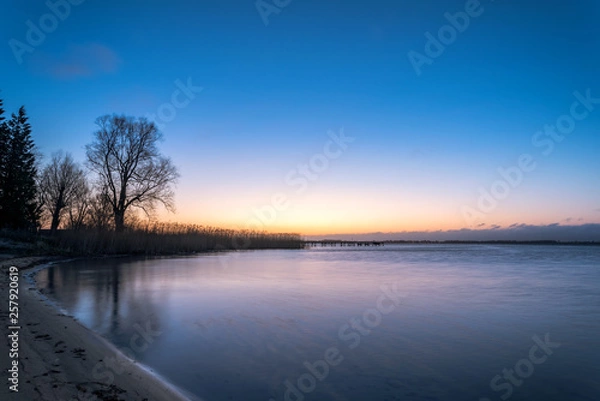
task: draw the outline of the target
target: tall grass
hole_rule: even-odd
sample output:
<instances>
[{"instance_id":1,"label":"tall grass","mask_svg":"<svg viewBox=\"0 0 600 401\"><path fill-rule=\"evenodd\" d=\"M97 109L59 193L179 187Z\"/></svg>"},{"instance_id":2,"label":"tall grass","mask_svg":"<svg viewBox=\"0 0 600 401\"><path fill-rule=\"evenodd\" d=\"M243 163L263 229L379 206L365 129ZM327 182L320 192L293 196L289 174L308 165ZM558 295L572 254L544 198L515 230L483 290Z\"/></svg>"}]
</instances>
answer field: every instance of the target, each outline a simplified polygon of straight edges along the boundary
<instances>
[{"instance_id":1,"label":"tall grass","mask_svg":"<svg viewBox=\"0 0 600 401\"><path fill-rule=\"evenodd\" d=\"M71 230L60 230L50 237L47 232L43 232L42 236L49 245L63 253L81 255L121 255L125 254L154 255L229 250L256 249L299 249L304 247L304 242L299 234L282 233L278 234L246 230L234 230L203 226L166 223L155 223L131 228L119 233L113 231L93 229Z\"/></svg>"}]
</instances>

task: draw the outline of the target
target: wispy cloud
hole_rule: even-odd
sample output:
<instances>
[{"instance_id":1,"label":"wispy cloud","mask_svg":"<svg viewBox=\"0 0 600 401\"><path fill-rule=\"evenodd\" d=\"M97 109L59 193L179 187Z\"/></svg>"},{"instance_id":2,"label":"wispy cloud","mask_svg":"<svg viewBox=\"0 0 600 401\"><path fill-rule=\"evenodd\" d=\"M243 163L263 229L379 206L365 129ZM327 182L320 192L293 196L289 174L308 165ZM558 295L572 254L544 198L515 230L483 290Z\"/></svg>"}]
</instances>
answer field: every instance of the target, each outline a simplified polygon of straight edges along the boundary
<instances>
[{"instance_id":1,"label":"wispy cloud","mask_svg":"<svg viewBox=\"0 0 600 401\"><path fill-rule=\"evenodd\" d=\"M316 239L331 238L349 240L440 240L472 240L476 241L497 240L516 240L525 241L548 240L571 241L600 241L600 224L566 225L561 225L557 223L542 225L513 224L505 229L495 224L484 229L466 229L442 231L427 231L351 234L309 236L310 239Z\"/></svg>"},{"instance_id":2,"label":"wispy cloud","mask_svg":"<svg viewBox=\"0 0 600 401\"><path fill-rule=\"evenodd\" d=\"M86 43L88 44L70 45L63 53L50 55L46 53L38 52L35 62L36 66L41 72L57 79L75 79L85 77L89 77L113 73L117 72L121 61L116 52L103 44L95 43Z\"/></svg>"}]
</instances>

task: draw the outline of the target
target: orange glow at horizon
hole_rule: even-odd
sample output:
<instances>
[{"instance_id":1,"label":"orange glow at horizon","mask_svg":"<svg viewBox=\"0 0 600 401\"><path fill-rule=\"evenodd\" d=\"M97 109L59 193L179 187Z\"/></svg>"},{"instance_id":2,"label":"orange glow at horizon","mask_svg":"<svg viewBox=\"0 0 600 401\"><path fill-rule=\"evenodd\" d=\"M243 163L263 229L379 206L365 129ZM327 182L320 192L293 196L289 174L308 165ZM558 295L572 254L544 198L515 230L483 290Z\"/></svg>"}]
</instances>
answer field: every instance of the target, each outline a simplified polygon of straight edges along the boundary
<instances>
[{"instance_id":1,"label":"orange glow at horizon","mask_svg":"<svg viewBox=\"0 0 600 401\"><path fill-rule=\"evenodd\" d=\"M517 194L499 202L494 210L481 214L476 221L469 221L461 212L463 206L476 207L477 196L475 192L442 185L425 187L407 192L398 187L382 190L360 186L353 182L333 182L329 185L319 182L306 193L297 194L282 187L281 193L264 187L238 186L230 185L215 188L201 196L199 191L188 187L177 191L176 214L160 211L157 217L160 221L202 225L232 229L251 229L273 233L280 232L296 233L308 236L314 235L413 232L428 232L499 227L506 228L514 224L539 225L559 224L568 225L578 225L586 223L600 223L600 213L593 211L597 208L592 199L577 199L582 211L577 214L572 213L574 199L553 197L554 202L541 203L531 194ZM277 194L283 194L280 200L273 202Z\"/></svg>"},{"instance_id":2,"label":"orange glow at horizon","mask_svg":"<svg viewBox=\"0 0 600 401\"><path fill-rule=\"evenodd\" d=\"M394 218L371 217L357 213L352 214L345 211L335 211L321 210L308 213L300 213L276 219L271 223L261 221L255 214L237 220L233 214L225 218L195 214L162 214L159 220L184 224L194 224L232 229L251 229L273 233L296 233L306 236L314 236L334 234L361 234L379 232L385 233L408 232L429 232L468 229L478 229L489 228L494 225L505 228L513 224L541 225L554 224L553 220L545 219L540 216L494 216L493 223L486 222L485 226L467 227L458 214L452 219L442 219L440 214L428 217L415 212L413 216L394 216ZM576 225L584 223L574 221L563 223ZM600 223L600 218L586 223Z\"/></svg>"}]
</instances>

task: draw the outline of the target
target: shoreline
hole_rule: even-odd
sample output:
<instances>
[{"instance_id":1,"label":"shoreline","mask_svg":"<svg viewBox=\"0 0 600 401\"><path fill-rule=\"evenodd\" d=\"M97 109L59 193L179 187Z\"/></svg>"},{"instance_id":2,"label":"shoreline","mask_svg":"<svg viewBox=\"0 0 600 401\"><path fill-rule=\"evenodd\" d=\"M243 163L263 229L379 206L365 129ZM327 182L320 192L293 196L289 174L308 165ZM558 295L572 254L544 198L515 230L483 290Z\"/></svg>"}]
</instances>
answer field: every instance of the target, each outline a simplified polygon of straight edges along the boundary
<instances>
[{"instance_id":1,"label":"shoreline","mask_svg":"<svg viewBox=\"0 0 600 401\"><path fill-rule=\"evenodd\" d=\"M1 379L0 398L4 400L34 400L63 401L76 399L80 401L115 401L120 400L151 401L200 401L197 397L178 388L149 367L130 359L108 340L86 327L73 317L63 313L55 303L37 289L35 275L40 271L56 263L68 261L74 258L48 257L19 257L0 259L0 294L0 322L7 347L0 352ZM18 358L9 360L9 346L8 296L9 266L17 266L19 270L19 309ZM9 370L13 360L18 360L18 392L10 391Z\"/></svg>"}]
</instances>

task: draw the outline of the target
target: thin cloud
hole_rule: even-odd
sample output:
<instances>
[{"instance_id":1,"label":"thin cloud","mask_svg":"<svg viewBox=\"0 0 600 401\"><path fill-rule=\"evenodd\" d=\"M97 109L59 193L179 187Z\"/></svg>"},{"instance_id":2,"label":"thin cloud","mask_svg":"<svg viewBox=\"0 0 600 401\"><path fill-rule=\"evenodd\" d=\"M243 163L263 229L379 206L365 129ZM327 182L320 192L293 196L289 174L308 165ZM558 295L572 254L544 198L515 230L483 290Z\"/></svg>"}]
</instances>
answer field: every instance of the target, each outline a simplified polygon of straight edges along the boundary
<instances>
[{"instance_id":1,"label":"thin cloud","mask_svg":"<svg viewBox=\"0 0 600 401\"><path fill-rule=\"evenodd\" d=\"M35 65L45 74L57 79L76 79L114 73L118 71L121 61L116 52L104 45L97 43L90 43L86 44L69 46L63 54L57 55L50 55L39 52Z\"/></svg>"},{"instance_id":2,"label":"thin cloud","mask_svg":"<svg viewBox=\"0 0 600 401\"><path fill-rule=\"evenodd\" d=\"M463 229L443 231L425 231L354 234L336 234L316 236L309 236L309 239L326 239L324 238L351 240L423 240L442 241L455 240L478 241L510 240L523 241L553 240L562 241L600 241L600 224L564 225L555 223L541 226L534 225L520 224L505 228L495 225L485 229Z\"/></svg>"}]
</instances>

